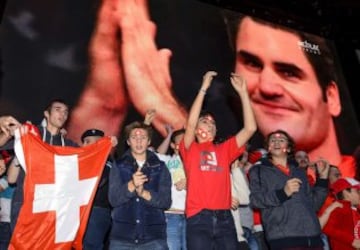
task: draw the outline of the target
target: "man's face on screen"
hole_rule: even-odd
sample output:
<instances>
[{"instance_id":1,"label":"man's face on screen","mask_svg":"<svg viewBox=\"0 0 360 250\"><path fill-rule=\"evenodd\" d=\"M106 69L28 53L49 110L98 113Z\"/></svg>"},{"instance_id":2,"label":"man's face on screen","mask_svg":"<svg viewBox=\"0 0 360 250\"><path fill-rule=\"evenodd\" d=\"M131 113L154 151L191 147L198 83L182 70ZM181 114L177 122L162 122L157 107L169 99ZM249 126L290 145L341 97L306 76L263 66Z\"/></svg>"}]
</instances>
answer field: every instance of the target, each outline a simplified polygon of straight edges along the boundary
<instances>
[{"instance_id":1,"label":"man's face on screen","mask_svg":"<svg viewBox=\"0 0 360 250\"><path fill-rule=\"evenodd\" d=\"M332 117L329 111L327 103L323 101L320 87L313 68L308 60L299 44L300 38L293 33L258 23L249 18L245 18L240 25L236 40L236 47L237 55L235 67L235 72L244 76L247 81L251 100L260 132L265 135L275 130L280 129L284 130L291 134L300 148L306 148L310 150L325 140L329 127L332 122Z\"/></svg>"}]
</instances>

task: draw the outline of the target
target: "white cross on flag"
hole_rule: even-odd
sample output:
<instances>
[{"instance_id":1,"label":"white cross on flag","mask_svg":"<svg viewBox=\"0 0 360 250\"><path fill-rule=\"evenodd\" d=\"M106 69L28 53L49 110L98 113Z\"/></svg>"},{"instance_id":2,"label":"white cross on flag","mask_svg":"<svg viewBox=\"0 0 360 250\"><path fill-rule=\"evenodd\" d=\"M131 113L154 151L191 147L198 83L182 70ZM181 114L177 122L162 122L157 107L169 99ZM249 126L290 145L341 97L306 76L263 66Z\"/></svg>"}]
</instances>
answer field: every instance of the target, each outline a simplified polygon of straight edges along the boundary
<instances>
[{"instance_id":1,"label":"white cross on flag","mask_svg":"<svg viewBox=\"0 0 360 250\"><path fill-rule=\"evenodd\" d=\"M24 201L10 243L9 249L82 249L82 240L98 183L107 158L111 148L111 142L109 137L104 137L96 143L88 146L79 148L54 146L42 142L38 136L28 133L21 135L18 130L15 137L15 153L26 173L24 183Z\"/></svg>"}]
</instances>

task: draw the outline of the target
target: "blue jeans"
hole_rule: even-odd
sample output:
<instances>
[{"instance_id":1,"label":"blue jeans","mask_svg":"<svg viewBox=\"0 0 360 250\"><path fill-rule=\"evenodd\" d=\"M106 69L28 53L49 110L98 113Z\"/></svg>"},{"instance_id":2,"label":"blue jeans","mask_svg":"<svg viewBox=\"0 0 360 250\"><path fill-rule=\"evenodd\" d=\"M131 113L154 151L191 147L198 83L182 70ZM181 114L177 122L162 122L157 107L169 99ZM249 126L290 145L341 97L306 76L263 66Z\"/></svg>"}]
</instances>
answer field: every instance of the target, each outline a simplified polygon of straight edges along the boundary
<instances>
[{"instance_id":1,"label":"blue jeans","mask_svg":"<svg viewBox=\"0 0 360 250\"><path fill-rule=\"evenodd\" d=\"M259 244L256 237L250 229L246 227L242 227L244 233L244 237L246 240L250 249L251 250L260 250Z\"/></svg>"},{"instance_id":2,"label":"blue jeans","mask_svg":"<svg viewBox=\"0 0 360 250\"><path fill-rule=\"evenodd\" d=\"M257 241L259 244L261 250L268 250L270 249L267 242L263 231L259 231L252 234L256 235L255 236L257 240Z\"/></svg>"},{"instance_id":3,"label":"blue jeans","mask_svg":"<svg viewBox=\"0 0 360 250\"><path fill-rule=\"evenodd\" d=\"M204 209L197 214L187 219L186 233L187 237L187 248L190 250L215 250L219 249L224 250L236 250L238 242L237 239L235 226L232 215L230 210L210 210Z\"/></svg>"},{"instance_id":4,"label":"blue jeans","mask_svg":"<svg viewBox=\"0 0 360 250\"><path fill-rule=\"evenodd\" d=\"M87 227L83 240L83 250L100 250L104 249L104 245L107 239L106 238L110 228L111 224L111 210L108 208L97 207L93 207L90 214L88 222Z\"/></svg>"},{"instance_id":5,"label":"blue jeans","mask_svg":"<svg viewBox=\"0 0 360 250\"><path fill-rule=\"evenodd\" d=\"M165 213L167 224L167 243L169 247L170 250L186 250L186 220L185 215L181 214L177 214Z\"/></svg>"},{"instance_id":6,"label":"blue jeans","mask_svg":"<svg viewBox=\"0 0 360 250\"><path fill-rule=\"evenodd\" d=\"M11 234L10 223L8 222L0 222L0 250L7 250L8 248L9 243L11 238Z\"/></svg>"},{"instance_id":7,"label":"blue jeans","mask_svg":"<svg viewBox=\"0 0 360 250\"><path fill-rule=\"evenodd\" d=\"M10 222L10 226L11 232L13 232L15 228L20 211L22 206L23 202L12 202L11 207L11 212L10 216L11 216Z\"/></svg>"},{"instance_id":8,"label":"blue jeans","mask_svg":"<svg viewBox=\"0 0 360 250\"><path fill-rule=\"evenodd\" d=\"M109 250L166 250L170 249L168 248L166 240L154 240L146 243L140 244L132 243L125 241L114 240L110 240L110 243Z\"/></svg>"},{"instance_id":9,"label":"blue jeans","mask_svg":"<svg viewBox=\"0 0 360 250\"><path fill-rule=\"evenodd\" d=\"M330 244L329 246L328 236L327 238L326 234L322 233L321 236L321 238L323 242L324 246L324 250L330 250Z\"/></svg>"}]
</instances>

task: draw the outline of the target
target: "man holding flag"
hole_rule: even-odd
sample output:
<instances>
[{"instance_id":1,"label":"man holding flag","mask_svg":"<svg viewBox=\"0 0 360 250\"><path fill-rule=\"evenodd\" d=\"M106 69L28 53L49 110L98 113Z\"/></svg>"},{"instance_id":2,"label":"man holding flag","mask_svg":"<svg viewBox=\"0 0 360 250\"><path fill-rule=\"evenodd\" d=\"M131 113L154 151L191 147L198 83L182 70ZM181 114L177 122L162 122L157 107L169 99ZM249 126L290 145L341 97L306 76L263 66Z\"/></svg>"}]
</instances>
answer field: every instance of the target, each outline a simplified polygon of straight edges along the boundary
<instances>
[{"instance_id":1,"label":"man holding flag","mask_svg":"<svg viewBox=\"0 0 360 250\"><path fill-rule=\"evenodd\" d=\"M82 249L82 239L93 200L103 167L111 148L111 141L109 137L105 137L92 145L82 148L51 146L41 141L32 125L24 125L15 135L15 150L17 158L26 173L24 183L24 200L10 244L9 249Z\"/></svg>"},{"instance_id":2,"label":"man holding flag","mask_svg":"<svg viewBox=\"0 0 360 250\"><path fill-rule=\"evenodd\" d=\"M27 124L16 131L14 145L18 167L11 166L8 173L18 184L16 189L20 194L19 205L12 213L12 225L16 225L13 231L9 249L82 249L82 239L97 186L106 160L111 148L110 138L106 137L91 146L79 148L77 144L65 138L60 132L68 117L68 107L62 100L53 100L44 112L46 124L37 127ZM17 219L17 211L21 210Z\"/></svg>"},{"instance_id":3,"label":"man holding flag","mask_svg":"<svg viewBox=\"0 0 360 250\"><path fill-rule=\"evenodd\" d=\"M51 145L58 146L66 146L79 147L76 143L64 137L61 131L68 118L69 112L69 107L63 100L59 99L53 99L49 104L44 111L44 119L41 125L32 128L38 133L42 140L44 142ZM20 209L23 203L23 188L25 173L18 161L16 157L15 158L10 165L7 173L8 179L9 184L16 184L16 187L12 201L11 212L11 230L13 231L16 224ZM7 143L12 149L14 146L14 142L13 140ZM44 160L40 157L39 162L41 162Z\"/></svg>"}]
</instances>

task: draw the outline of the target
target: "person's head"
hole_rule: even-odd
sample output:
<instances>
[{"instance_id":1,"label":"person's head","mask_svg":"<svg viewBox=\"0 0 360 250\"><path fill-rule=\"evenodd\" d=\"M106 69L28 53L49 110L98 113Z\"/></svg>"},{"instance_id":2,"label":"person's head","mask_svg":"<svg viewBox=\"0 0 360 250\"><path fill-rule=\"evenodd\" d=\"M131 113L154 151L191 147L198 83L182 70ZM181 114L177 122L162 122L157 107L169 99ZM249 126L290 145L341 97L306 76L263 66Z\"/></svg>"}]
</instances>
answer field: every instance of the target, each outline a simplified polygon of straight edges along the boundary
<instances>
[{"instance_id":1,"label":"person's head","mask_svg":"<svg viewBox=\"0 0 360 250\"><path fill-rule=\"evenodd\" d=\"M236 23L234 31L234 46L236 54L235 72L242 75L246 79L251 100L259 130L265 137L272 131L279 129L287 130L294 138L298 147L308 152L317 147L326 140L329 134L336 136L332 117L338 117L341 111L341 105L334 59L327 41L317 36L297 31L248 16L244 16Z\"/></svg>"},{"instance_id":2,"label":"person's head","mask_svg":"<svg viewBox=\"0 0 360 250\"><path fill-rule=\"evenodd\" d=\"M360 187L360 182L352 178L340 178L332 184L330 188L335 197L339 200L345 200L350 201L353 206L358 206L360 203L360 191L359 193Z\"/></svg>"},{"instance_id":3,"label":"person's head","mask_svg":"<svg viewBox=\"0 0 360 250\"><path fill-rule=\"evenodd\" d=\"M146 156L146 151L151 142L152 134L152 127L141 122L136 121L131 123L125 127L125 136L127 143L130 148L130 150L135 159L137 159L142 158Z\"/></svg>"},{"instance_id":4,"label":"person's head","mask_svg":"<svg viewBox=\"0 0 360 250\"><path fill-rule=\"evenodd\" d=\"M172 149L173 149L175 153L178 153L179 148L179 144L183 137L185 133L185 129L180 129L175 131L174 131L171 136L170 145Z\"/></svg>"},{"instance_id":5,"label":"person's head","mask_svg":"<svg viewBox=\"0 0 360 250\"><path fill-rule=\"evenodd\" d=\"M309 167L310 160L309 159L308 154L304 151L298 150L300 151L296 151L295 155L295 159L298 163L299 167L305 170Z\"/></svg>"},{"instance_id":6,"label":"person's head","mask_svg":"<svg viewBox=\"0 0 360 250\"><path fill-rule=\"evenodd\" d=\"M266 139L265 140L265 147L268 151L268 154L269 158L277 157L281 156L286 157L293 157L295 148L295 144L293 139L286 131L282 130L276 130L274 131L269 133Z\"/></svg>"},{"instance_id":7,"label":"person's head","mask_svg":"<svg viewBox=\"0 0 360 250\"><path fill-rule=\"evenodd\" d=\"M199 116L198 122L197 122L195 135L198 142L214 141L216 134L216 124L214 115L211 112L207 111L202 111Z\"/></svg>"},{"instance_id":8,"label":"person's head","mask_svg":"<svg viewBox=\"0 0 360 250\"><path fill-rule=\"evenodd\" d=\"M104 137L104 132L100 130L96 129L88 129L90 130L86 130L81 136L81 141L83 146L89 145L94 143L96 142L103 137Z\"/></svg>"},{"instance_id":9,"label":"person's head","mask_svg":"<svg viewBox=\"0 0 360 250\"><path fill-rule=\"evenodd\" d=\"M69 108L68 106L63 100L59 99L53 99L49 104L44 111L44 116L46 120L46 128L49 130L59 130L63 127L66 122L68 118L69 112Z\"/></svg>"},{"instance_id":10,"label":"person's head","mask_svg":"<svg viewBox=\"0 0 360 250\"><path fill-rule=\"evenodd\" d=\"M342 175L338 167L334 165L330 165L328 179L330 184L334 183L336 181L340 178L342 177Z\"/></svg>"}]
</instances>

